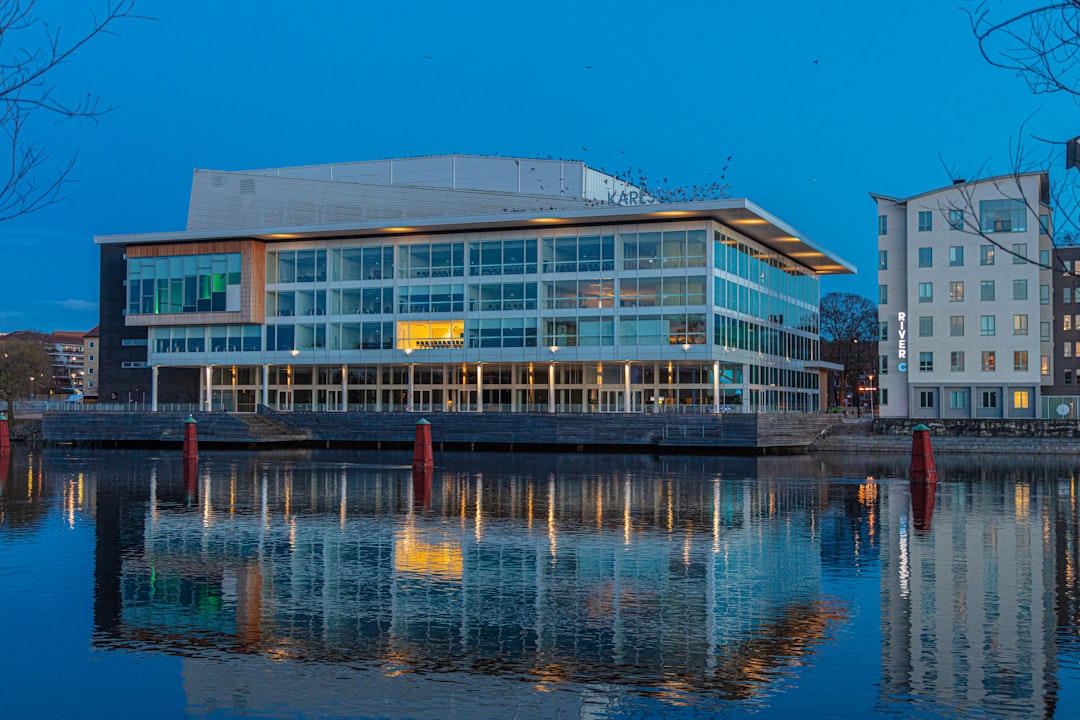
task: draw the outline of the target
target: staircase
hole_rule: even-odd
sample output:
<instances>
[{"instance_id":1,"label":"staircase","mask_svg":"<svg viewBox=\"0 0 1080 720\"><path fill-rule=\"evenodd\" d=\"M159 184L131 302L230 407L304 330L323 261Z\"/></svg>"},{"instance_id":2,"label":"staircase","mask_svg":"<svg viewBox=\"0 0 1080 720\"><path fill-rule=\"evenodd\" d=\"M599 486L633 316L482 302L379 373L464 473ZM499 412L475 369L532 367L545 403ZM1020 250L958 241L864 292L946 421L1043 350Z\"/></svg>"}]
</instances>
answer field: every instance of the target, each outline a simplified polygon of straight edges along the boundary
<instances>
[{"instance_id":1,"label":"staircase","mask_svg":"<svg viewBox=\"0 0 1080 720\"><path fill-rule=\"evenodd\" d=\"M234 414L232 416L246 424L248 429L248 441L255 443L273 443L305 441L311 438L310 431L289 428L264 415L252 414Z\"/></svg>"}]
</instances>

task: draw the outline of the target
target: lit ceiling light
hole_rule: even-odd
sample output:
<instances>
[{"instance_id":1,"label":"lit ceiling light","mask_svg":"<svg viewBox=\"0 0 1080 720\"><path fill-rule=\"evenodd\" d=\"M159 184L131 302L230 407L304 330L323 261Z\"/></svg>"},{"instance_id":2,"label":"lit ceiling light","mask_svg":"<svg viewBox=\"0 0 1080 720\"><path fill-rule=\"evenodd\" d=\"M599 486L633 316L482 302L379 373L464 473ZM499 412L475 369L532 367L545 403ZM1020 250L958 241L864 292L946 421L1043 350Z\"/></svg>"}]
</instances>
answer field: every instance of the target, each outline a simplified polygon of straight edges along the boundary
<instances>
[{"instance_id":1,"label":"lit ceiling light","mask_svg":"<svg viewBox=\"0 0 1080 720\"><path fill-rule=\"evenodd\" d=\"M558 223L563 221L559 218L534 218L530 220L530 222L539 223Z\"/></svg>"},{"instance_id":2,"label":"lit ceiling light","mask_svg":"<svg viewBox=\"0 0 1080 720\"><path fill-rule=\"evenodd\" d=\"M400 233L415 232L417 228L410 227L397 226L393 227L382 228L382 232Z\"/></svg>"},{"instance_id":3,"label":"lit ceiling light","mask_svg":"<svg viewBox=\"0 0 1080 720\"><path fill-rule=\"evenodd\" d=\"M729 221L733 224L750 225L762 225L767 224L766 220L759 218L744 218L742 219L736 219Z\"/></svg>"},{"instance_id":4,"label":"lit ceiling light","mask_svg":"<svg viewBox=\"0 0 1080 720\"><path fill-rule=\"evenodd\" d=\"M299 237L299 234L289 233L276 233L263 236L266 239L295 239Z\"/></svg>"},{"instance_id":5,"label":"lit ceiling light","mask_svg":"<svg viewBox=\"0 0 1080 720\"><path fill-rule=\"evenodd\" d=\"M651 214L657 216L668 216L666 217L685 216L694 214L690 211L658 211Z\"/></svg>"}]
</instances>

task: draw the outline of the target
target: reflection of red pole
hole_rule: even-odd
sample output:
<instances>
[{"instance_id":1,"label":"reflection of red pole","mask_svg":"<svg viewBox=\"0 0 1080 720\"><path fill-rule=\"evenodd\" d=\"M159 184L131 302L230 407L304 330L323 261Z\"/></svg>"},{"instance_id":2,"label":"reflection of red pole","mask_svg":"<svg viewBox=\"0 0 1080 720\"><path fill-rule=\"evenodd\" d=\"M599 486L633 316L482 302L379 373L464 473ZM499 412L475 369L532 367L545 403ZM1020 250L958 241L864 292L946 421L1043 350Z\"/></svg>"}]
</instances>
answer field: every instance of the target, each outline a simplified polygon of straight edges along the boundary
<instances>
[{"instance_id":1,"label":"reflection of red pole","mask_svg":"<svg viewBox=\"0 0 1080 720\"><path fill-rule=\"evenodd\" d=\"M0 414L0 453L10 453L10 441L8 420L5 414Z\"/></svg>"},{"instance_id":2,"label":"reflection of red pole","mask_svg":"<svg viewBox=\"0 0 1080 720\"><path fill-rule=\"evenodd\" d=\"M921 482L936 483L936 468L931 443L929 429L925 424L918 424L914 429L910 473L910 479L912 483Z\"/></svg>"},{"instance_id":3,"label":"reflection of red pole","mask_svg":"<svg viewBox=\"0 0 1080 720\"><path fill-rule=\"evenodd\" d=\"M914 528L921 532L930 532L936 492L936 482L912 482L910 486Z\"/></svg>"},{"instance_id":4,"label":"reflection of red pole","mask_svg":"<svg viewBox=\"0 0 1080 720\"><path fill-rule=\"evenodd\" d=\"M414 447L413 465L413 469L422 468L433 468L433 456L431 436L431 424L427 421L422 419L416 423Z\"/></svg>"},{"instance_id":5,"label":"reflection of red pole","mask_svg":"<svg viewBox=\"0 0 1080 720\"><path fill-rule=\"evenodd\" d=\"M433 466L420 466L414 465L412 474L414 495L414 505L418 507L429 508L431 503L433 470Z\"/></svg>"},{"instance_id":6,"label":"reflection of red pole","mask_svg":"<svg viewBox=\"0 0 1080 720\"><path fill-rule=\"evenodd\" d=\"M189 503L193 502L197 497L198 456L197 423L192 416L185 421L182 468L186 498Z\"/></svg>"}]
</instances>

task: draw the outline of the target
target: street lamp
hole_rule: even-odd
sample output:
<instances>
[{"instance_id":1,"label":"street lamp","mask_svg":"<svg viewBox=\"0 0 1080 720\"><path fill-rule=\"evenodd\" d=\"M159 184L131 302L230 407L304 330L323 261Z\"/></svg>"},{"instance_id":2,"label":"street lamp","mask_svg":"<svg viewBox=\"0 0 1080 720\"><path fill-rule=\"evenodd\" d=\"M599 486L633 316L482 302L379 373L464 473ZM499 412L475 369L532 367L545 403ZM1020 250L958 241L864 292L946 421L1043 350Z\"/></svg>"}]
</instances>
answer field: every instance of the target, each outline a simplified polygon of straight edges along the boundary
<instances>
[{"instance_id":1,"label":"street lamp","mask_svg":"<svg viewBox=\"0 0 1080 720\"><path fill-rule=\"evenodd\" d=\"M558 346L554 344L548 347L552 355L549 365L548 380L548 413L555 413L556 408L555 397L555 378L554 357L559 348Z\"/></svg>"},{"instance_id":2,"label":"street lamp","mask_svg":"<svg viewBox=\"0 0 1080 720\"><path fill-rule=\"evenodd\" d=\"M872 420L874 416L874 397L876 390L874 386L874 377L871 373L869 376L868 374L870 397L870 414Z\"/></svg>"},{"instance_id":3,"label":"street lamp","mask_svg":"<svg viewBox=\"0 0 1080 720\"><path fill-rule=\"evenodd\" d=\"M406 409L407 412L413 412L414 406L414 363L408 362ZM403 350L408 360L413 352L413 347L408 347Z\"/></svg>"}]
</instances>

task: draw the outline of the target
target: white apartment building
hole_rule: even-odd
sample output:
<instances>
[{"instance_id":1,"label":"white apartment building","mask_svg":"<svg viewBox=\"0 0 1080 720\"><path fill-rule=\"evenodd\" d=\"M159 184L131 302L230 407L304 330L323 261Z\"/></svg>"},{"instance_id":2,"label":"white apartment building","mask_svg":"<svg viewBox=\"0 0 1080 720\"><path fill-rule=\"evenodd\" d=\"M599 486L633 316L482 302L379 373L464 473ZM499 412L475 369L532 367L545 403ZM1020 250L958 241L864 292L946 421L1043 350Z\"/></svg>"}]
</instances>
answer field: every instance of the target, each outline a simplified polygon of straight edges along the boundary
<instances>
[{"instance_id":1,"label":"white apartment building","mask_svg":"<svg viewBox=\"0 0 1080 720\"><path fill-rule=\"evenodd\" d=\"M880 414L884 417L953 418L1031 418L1037 415L1041 386L1052 378L1051 240L1048 175L1043 171L963 182L903 199L873 194L878 211L880 357L879 362Z\"/></svg>"}]
</instances>

